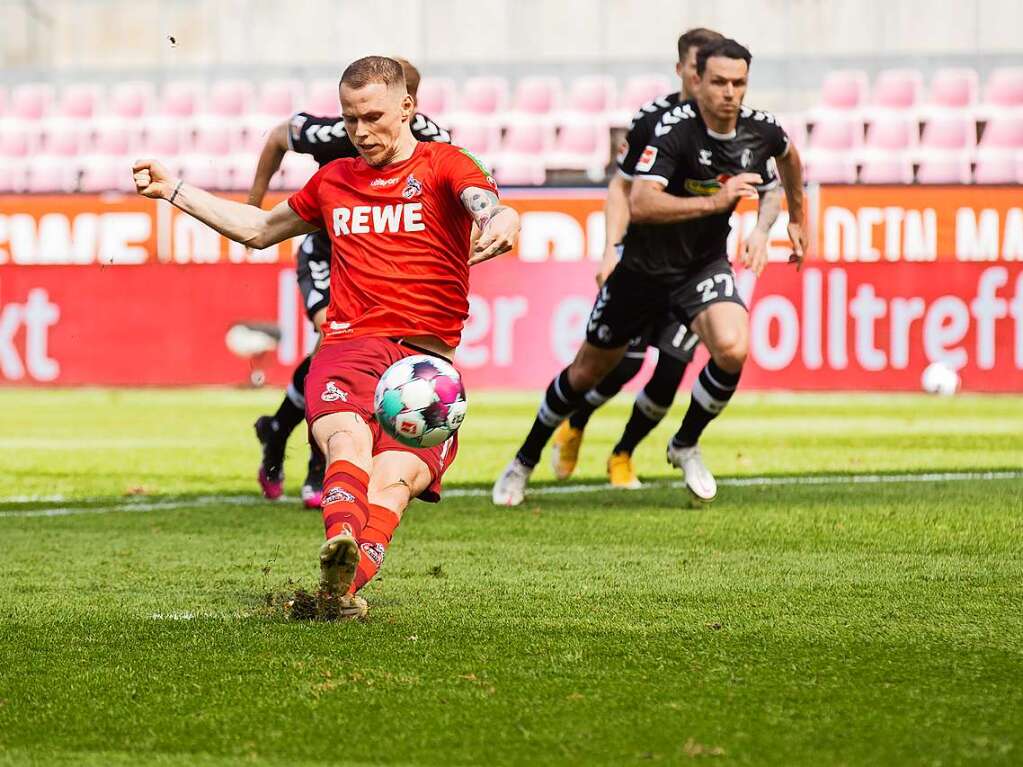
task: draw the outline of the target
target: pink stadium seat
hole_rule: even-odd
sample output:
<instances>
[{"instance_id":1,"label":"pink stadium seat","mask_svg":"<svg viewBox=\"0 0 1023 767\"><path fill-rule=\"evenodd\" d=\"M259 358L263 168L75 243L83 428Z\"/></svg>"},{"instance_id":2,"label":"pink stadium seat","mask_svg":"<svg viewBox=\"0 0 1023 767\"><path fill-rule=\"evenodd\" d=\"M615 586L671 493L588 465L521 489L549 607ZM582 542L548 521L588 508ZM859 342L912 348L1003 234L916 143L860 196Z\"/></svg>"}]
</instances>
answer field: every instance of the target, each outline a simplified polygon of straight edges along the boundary
<instances>
[{"instance_id":1,"label":"pink stadium seat","mask_svg":"<svg viewBox=\"0 0 1023 767\"><path fill-rule=\"evenodd\" d=\"M967 115L951 113L930 119L924 126L920 142L920 148L928 150L959 150L970 149L976 145L976 128L973 119Z\"/></svg>"},{"instance_id":2,"label":"pink stadium seat","mask_svg":"<svg viewBox=\"0 0 1023 767\"><path fill-rule=\"evenodd\" d=\"M994 70L988 78L984 93L984 102L986 106L1005 108L1014 108L1023 107L1023 67L1005 67Z\"/></svg>"},{"instance_id":3,"label":"pink stadium seat","mask_svg":"<svg viewBox=\"0 0 1023 767\"><path fill-rule=\"evenodd\" d=\"M92 151L97 154L108 156L125 156L131 153L136 143L133 134L125 125L117 123L102 123L97 125L92 144Z\"/></svg>"},{"instance_id":4,"label":"pink stadium seat","mask_svg":"<svg viewBox=\"0 0 1023 767\"><path fill-rule=\"evenodd\" d=\"M952 154L945 153L937 155L923 156L917 172L917 183L924 184L966 184L971 183L972 178L969 154L963 152Z\"/></svg>"},{"instance_id":5,"label":"pink stadium seat","mask_svg":"<svg viewBox=\"0 0 1023 767\"><path fill-rule=\"evenodd\" d=\"M501 146L501 151L505 153L520 155L540 156L550 151L553 145L554 131L550 128L539 123L524 123L511 126L504 137Z\"/></svg>"},{"instance_id":6,"label":"pink stadium seat","mask_svg":"<svg viewBox=\"0 0 1023 767\"><path fill-rule=\"evenodd\" d=\"M423 78L420 84L417 95L417 109L434 119L440 119L441 116L454 110L456 98L456 88L453 80L446 78L434 78Z\"/></svg>"},{"instance_id":7,"label":"pink stadium seat","mask_svg":"<svg viewBox=\"0 0 1023 767\"><path fill-rule=\"evenodd\" d=\"M189 117L201 110L204 91L204 85L197 81L171 81L164 86L161 95L161 111L164 115L179 117Z\"/></svg>"},{"instance_id":8,"label":"pink stadium seat","mask_svg":"<svg viewBox=\"0 0 1023 767\"><path fill-rule=\"evenodd\" d=\"M456 145L461 146L482 157L487 157L496 153L499 147L501 138L500 131L497 127L490 125L484 125L471 121L453 124L451 129L453 141Z\"/></svg>"},{"instance_id":9,"label":"pink stadium seat","mask_svg":"<svg viewBox=\"0 0 1023 767\"><path fill-rule=\"evenodd\" d=\"M187 155L180 158L180 169L181 177L189 183L205 189L220 189L221 168L216 158L212 157L192 155Z\"/></svg>"},{"instance_id":10,"label":"pink stadium seat","mask_svg":"<svg viewBox=\"0 0 1023 767\"><path fill-rule=\"evenodd\" d=\"M841 154L831 154L827 155L820 155L815 159L806 161L806 179L811 182L830 184L851 184L856 183L856 163Z\"/></svg>"},{"instance_id":11,"label":"pink stadium seat","mask_svg":"<svg viewBox=\"0 0 1023 767\"><path fill-rule=\"evenodd\" d=\"M230 79L215 82L210 89L208 108L209 113L221 117L237 117L252 111L254 99L254 90L252 84L246 80Z\"/></svg>"},{"instance_id":12,"label":"pink stadium seat","mask_svg":"<svg viewBox=\"0 0 1023 767\"><path fill-rule=\"evenodd\" d=\"M6 116L9 106L9 96L7 88L3 86L0 86L0 118Z\"/></svg>"},{"instance_id":13,"label":"pink stadium seat","mask_svg":"<svg viewBox=\"0 0 1023 767\"><path fill-rule=\"evenodd\" d=\"M30 154L35 147L37 131L29 129L26 125L15 125L6 126L0 125L0 157L24 157Z\"/></svg>"},{"instance_id":14,"label":"pink stadium seat","mask_svg":"<svg viewBox=\"0 0 1023 767\"><path fill-rule=\"evenodd\" d=\"M58 112L61 117L81 119L92 117L98 110L101 98L101 90L99 86L94 84L73 84L65 87L61 94Z\"/></svg>"},{"instance_id":15,"label":"pink stadium seat","mask_svg":"<svg viewBox=\"0 0 1023 767\"><path fill-rule=\"evenodd\" d=\"M1017 117L1011 116L994 118L985 125L978 147L982 149L999 149L1004 150L1023 149L1023 114Z\"/></svg>"},{"instance_id":16,"label":"pink stadium seat","mask_svg":"<svg viewBox=\"0 0 1023 767\"><path fill-rule=\"evenodd\" d=\"M828 110L853 110L866 106L868 91L868 82L866 72L859 70L833 70L827 74L821 89L820 106Z\"/></svg>"},{"instance_id":17,"label":"pink stadium seat","mask_svg":"<svg viewBox=\"0 0 1023 767\"><path fill-rule=\"evenodd\" d=\"M10 115L13 117L26 120L38 120L47 114L53 101L53 89L50 85L38 83L29 83L16 86L11 94Z\"/></svg>"},{"instance_id":18,"label":"pink stadium seat","mask_svg":"<svg viewBox=\"0 0 1023 767\"><path fill-rule=\"evenodd\" d=\"M569 89L566 106L567 111L588 115L599 115L615 109L615 98L616 88L614 79L609 76L599 75L581 77L572 81ZM640 106L636 104L633 108Z\"/></svg>"},{"instance_id":19,"label":"pink stadium seat","mask_svg":"<svg viewBox=\"0 0 1023 767\"><path fill-rule=\"evenodd\" d=\"M560 108L562 97L562 87L559 78L548 76L535 76L521 78L516 84L512 109L518 112L534 115L547 115Z\"/></svg>"},{"instance_id":20,"label":"pink stadium seat","mask_svg":"<svg viewBox=\"0 0 1023 767\"><path fill-rule=\"evenodd\" d=\"M914 175L912 161L908 156L898 153L891 153L886 156L880 156L869 158L865 161L861 169L859 179L862 184L912 184Z\"/></svg>"},{"instance_id":21,"label":"pink stadium seat","mask_svg":"<svg viewBox=\"0 0 1023 767\"><path fill-rule=\"evenodd\" d=\"M181 152L183 140L180 128L172 121L163 121L149 126L144 136L142 152L146 155L160 158L174 156Z\"/></svg>"},{"instance_id":22,"label":"pink stadium seat","mask_svg":"<svg viewBox=\"0 0 1023 767\"><path fill-rule=\"evenodd\" d=\"M264 82L260 88L256 108L257 113L275 117L282 120L291 116L295 111L299 100L298 96L302 91L302 83L297 80L277 79Z\"/></svg>"},{"instance_id":23,"label":"pink stadium seat","mask_svg":"<svg viewBox=\"0 0 1023 767\"><path fill-rule=\"evenodd\" d=\"M796 146L797 150L801 151L807 147L807 140L808 134L806 120L801 114L780 114L775 116L781 126L789 137L791 142Z\"/></svg>"},{"instance_id":24,"label":"pink stadium seat","mask_svg":"<svg viewBox=\"0 0 1023 767\"><path fill-rule=\"evenodd\" d=\"M121 159L106 157L84 158L80 165L80 172L79 191L89 193L97 193L110 191L133 192L134 186L130 165Z\"/></svg>"},{"instance_id":25,"label":"pink stadium seat","mask_svg":"<svg viewBox=\"0 0 1023 767\"><path fill-rule=\"evenodd\" d=\"M914 148L918 142L918 129L915 119L896 116L875 118L867 127L865 145L866 150L888 151Z\"/></svg>"},{"instance_id":26,"label":"pink stadium seat","mask_svg":"<svg viewBox=\"0 0 1023 767\"><path fill-rule=\"evenodd\" d=\"M604 179L607 166L610 161L610 130L608 125L597 123L571 122L561 127L555 140L553 151L546 155L546 164L548 168L583 170L594 180Z\"/></svg>"},{"instance_id":27,"label":"pink stadium seat","mask_svg":"<svg viewBox=\"0 0 1023 767\"><path fill-rule=\"evenodd\" d=\"M232 146L230 126L225 124L219 125L200 125L196 129L191 149L196 153L202 155L225 156L231 152Z\"/></svg>"},{"instance_id":28,"label":"pink stadium seat","mask_svg":"<svg viewBox=\"0 0 1023 767\"><path fill-rule=\"evenodd\" d=\"M619 106L630 111L630 115L645 103L664 96L674 91L678 91L678 83L661 74L645 74L631 77L627 79L620 95Z\"/></svg>"},{"instance_id":29,"label":"pink stadium seat","mask_svg":"<svg viewBox=\"0 0 1023 767\"><path fill-rule=\"evenodd\" d=\"M112 89L110 99L110 111L114 116L128 118L138 118L150 113L155 99L155 90L151 82L124 82L116 84Z\"/></svg>"},{"instance_id":30,"label":"pink stadium seat","mask_svg":"<svg viewBox=\"0 0 1023 767\"><path fill-rule=\"evenodd\" d=\"M271 184L271 188L293 190L301 188L318 169L317 163L310 156L289 152L283 159L280 172L276 174Z\"/></svg>"},{"instance_id":31,"label":"pink stadium seat","mask_svg":"<svg viewBox=\"0 0 1023 767\"><path fill-rule=\"evenodd\" d=\"M919 70L901 69L888 69L880 72L874 83L872 97L872 103L878 107L897 110L910 110L915 108L920 104L922 89L922 77Z\"/></svg>"},{"instance_id":32,"label":"pink stadium seat","mask_svg":"<svg viewBox=\"0 0 1023 767\"><path fill-rule=\"evenodd\" d=\"M40 193L72 192L77 187L77 168L65 159L49 156L32 157L28 162L27 177L25 188L27 192Z\"/></svg>"},{"instance_id":33,"label":"pink stadium seat","mask_svg":"<svg viewBox=\"0 0 1023 767\"><path fill-rule=\"evenodd\" d=\"M977 102L979 87L979 79L976 71L972 69L960 68L944 68L937 71L931 79L928 104L930 108L941 109L968 109L973 107Z\"/></svg>"},{"instance_id":34,"label":"pink stadium seat","mask_svg":"<svg viewBox=\"0 0 1023 767\"><path fill-rule=\"evenodd\" d=\"M974 182L980 184L1017 184L1017 158L1015 154L1010 152L982 152L978 154L974 175Z\"/></svg>"},{"instance_id":35,"label":"pink stadium seat","mask_svg":"<svg viewBox=\"0 0 1023 767\"><path fill-rule=\"evenodd\" d=\"M0 193L19 193L25 190L27 182L27 161L23 159L10 159L0 156Z\"/></svg>"},{"instance_id":36,"label":"pink stadium seat","mask_svg":"<svg viewBox=\"0 0 1023 767\"><path fill-rule=\"evenodd\" d=\"M845 119L838 117L832 117L820 121L815 124L809 136L808 147L813 150L825 150L832 151L857 149L862 145L863 133L862 123L857 119Z\"/></svg>"},{"instance_id":37,"label":"pink stadium seat","mask_svg":"<svg viewBox=\"0 0 1023 767\"><path fill-rule=\"evenodd\" d=\"M538 186L544 184L546 177L546 169L542 159L520 157L518 158L508 158L494 168L495 176L499 184L513 186Z\"/></svg>"},{"instance_id":38,"label":"pink stadium seat","mask_svg":"<svg viewBox=\"0 0 1023 767\"><path fill-rule=\"evenodd\" d=\"M254 177L258 159L257 155L250 153L238 153L227 158L221 172L221 188L232 191L247 191L251 186Z\"/></svg>"},{"instance_id":39,"label":"pink stadium seat","mask_svg":"<svg viewBox=\"0 0 1023 767\"><path fill-rule=\"evenodd\" d=\"M300 111L305 111L311 114L321 116L340 116L339 86L337 80L324 80L320 79L312 82L306 94L306 98Z\"/></svg>"},{"instance_id":40,"label":"pink stadium seat","mask_svg":"<svg viewBox=\"0 0 1023 767\"><path fill-rule=\"evenodd\" d=\"M75 123L63 123L58 125L47 125L43 134L43 152L50 156L71 157L83 152L85 147L85 137L81 129Z\"/></svg>"},{"instance_id":41,"label":"pink stadium seat","mask_svg":"<svg viewBox=\"0 0 1023 767\"><path fill-rule=\"evenodd\" d=\"M461 104L462 110L477 115L492 115L506 108L508 97L508 83L504 78L496 77L473 77L466 81L462 91Z\"/></svg>"}]
</instances>

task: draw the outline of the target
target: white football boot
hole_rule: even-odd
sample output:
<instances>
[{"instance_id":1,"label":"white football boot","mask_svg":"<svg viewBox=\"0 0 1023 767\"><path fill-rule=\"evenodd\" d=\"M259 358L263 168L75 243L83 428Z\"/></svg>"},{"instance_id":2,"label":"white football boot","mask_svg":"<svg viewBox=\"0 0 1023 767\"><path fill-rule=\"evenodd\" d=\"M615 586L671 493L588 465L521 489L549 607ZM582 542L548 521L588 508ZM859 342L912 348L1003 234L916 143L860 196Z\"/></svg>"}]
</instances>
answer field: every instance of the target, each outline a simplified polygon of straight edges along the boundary
<instances>
[{"instance_id":1,"label":"white football boot","mask_svg":"<svg viewBox=\"0 0 1023 767\"><path fill-rule=\"evenodd\" d=\"M683 471L685 483L693 497L700 502L709 503L716 497L717 487L715 479L703 462L698 444L687 447L676 447L669 441L666 455L668 463Z\"/></svg>"},{"instance_id":2,"label":"white football boot","mask_svg":"<svg viewBox=\"0 0 1023 767\"><path fill-rule=\"evenodd\" d=\"M516 506L521 504L524 500L526 489L532 470L521 463L517 457L511 461L493 486L492 495L492 500L495 505L504 506Z\"/></svg>"}]
</instances>

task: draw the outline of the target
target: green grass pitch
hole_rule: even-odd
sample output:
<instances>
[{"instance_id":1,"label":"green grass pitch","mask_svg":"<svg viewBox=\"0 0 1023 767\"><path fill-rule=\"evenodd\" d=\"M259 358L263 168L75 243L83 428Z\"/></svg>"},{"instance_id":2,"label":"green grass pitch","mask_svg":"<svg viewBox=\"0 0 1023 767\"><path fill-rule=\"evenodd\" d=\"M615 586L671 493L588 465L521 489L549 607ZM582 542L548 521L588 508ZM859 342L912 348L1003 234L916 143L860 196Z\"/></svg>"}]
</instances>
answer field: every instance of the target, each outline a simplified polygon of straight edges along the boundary
<instances>
[{"instance_id":1,"label":"green grass pitch","mask_svg":"<svg viewBox=\"0 0 1023 767\"><path fill-rule=\"evenodd\" d=\"M636 456L647 489L622 493L599 488L606 454L628 414L628 396L604 409L590 423L574 493L536 493L519 509L494 510L485 494L531 421L536 396L481 394L472 399L460 451L440 506L412 505L378 578L365 590L372 609L366 623L291 623L265 599L294 581L312 586L322 527L317 513L300 510L294 500L304 467L303 436L295 435L287 466L289 502L266 504L254 492L258 453L250 423L277 403L277 392L209 391L0 390L0 765L294 765L333 764L446 765L711 763L760 765L1013 764L1023 763L1023 397L742 394L705 435L705 458L724 482L713 506L691 510L663 459L663 445L681 413L680 404ZM547 466L537 472L536 487L552 486Z\"/></svg>"}]
</instances>

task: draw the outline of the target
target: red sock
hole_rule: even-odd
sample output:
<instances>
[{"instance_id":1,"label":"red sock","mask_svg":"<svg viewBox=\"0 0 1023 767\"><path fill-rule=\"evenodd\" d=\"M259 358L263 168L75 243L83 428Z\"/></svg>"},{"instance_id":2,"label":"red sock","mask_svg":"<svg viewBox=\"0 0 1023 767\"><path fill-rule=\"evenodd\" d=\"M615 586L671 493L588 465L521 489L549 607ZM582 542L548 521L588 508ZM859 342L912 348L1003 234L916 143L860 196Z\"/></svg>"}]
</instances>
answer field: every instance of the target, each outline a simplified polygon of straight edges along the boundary
<instances>
[{"instance_id":1,"label":"red sock","mask_svg":"<svg viewBox=\"0 0 1023 767\"><path fill-rule=\"evenodd\" d=\"M369 476L366 472L348 461L339 460L331 463L326 470L321 504L326 536L327 540L347 530L358 541L369 518L369 506L367 498Z\"/></svg>"},{"instance_id":2,"label":"red sock","mask_svg":"<svg viewBox=\"0 0 1023 767\"><path fill-rule=\"evenodd\" d=\"M388 546L400 519L396 513L380 505L370 504L369 508L370 512L369 520L359 540L361 555L352 588L352 594L361 588L374 577L382 563Z\"/></svg>"}]
</instances>

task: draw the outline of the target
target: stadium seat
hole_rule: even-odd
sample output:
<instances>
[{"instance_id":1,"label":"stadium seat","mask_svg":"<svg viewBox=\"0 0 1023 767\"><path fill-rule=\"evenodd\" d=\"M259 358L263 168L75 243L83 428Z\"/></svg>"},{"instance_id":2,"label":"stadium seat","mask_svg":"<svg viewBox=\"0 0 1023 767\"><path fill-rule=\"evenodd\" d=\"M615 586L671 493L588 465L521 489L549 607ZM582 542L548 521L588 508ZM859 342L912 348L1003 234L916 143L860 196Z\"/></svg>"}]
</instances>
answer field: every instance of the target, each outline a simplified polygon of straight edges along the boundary
<instances>
[{"instance_id":1,"label":"stadium seat","mask_svg":"<svg viewBox=\"0 0 1023 767\"><path fill-rule=\"evenodd\" d=\"M560 109L563 96L561 83L558 78L550 76L534 76L521 78L516 84L512 106L515 112L533 115L549 115L556 110Z\"/></svg>"},{"instance_id":2,"label":"stadium seat","mask_svg":"<svg viewBox=\"0 0 1023 767\"><path fill-rule=\"evenodd\" d=\"M295 190L301 188L316 173L318 166L312 156L290 152L282 160L281 169L271 182L271 188L276 189Z\"/></svg>"},{"instance_id":3,"label":"stadium seat","mask_svg":"<svg viewBox=\"0 0 1023 767\"><path fill-rule=\"evenodd\" d=\"M1002 109L1010 109L1023 108L1023 67L1004 67L994 70L988 78L984 91L983 107L993 112Z\"/></svg>"},{"instance_id":4,"label":"stadium seat","mask_svg":"<svg viewBox=\"0 0 1023 767\"><path fill-rule=\"evenodd\" d=\"M155 89L152 83L141 81L130 81L116 84L111 91L109 102L109 111L113 116L123 118L138 118L152 113L155 97Z\"/></svg>"},{"instance_id":5,"label":"stadium seat","mask_svg":"<svg viewBox=\"0 0 1023 767\"><path fill-rule=\"evenodd\" d=\"M182 151L183 139L180 127L173 121L162 120L158 122L151 123L147 128L143 137L142 150L145 155L156 157L173 157Z\"/></svg>"},{"instance_id":6,"label":"stadium seat","mask_svg":"<svg viewBox=\"0 0 1023 767\"><path fill-rule=\"evenodd\" d=\"M805 118L800 114L793 114L779 114L775 116L777 120L797 149L801 152L807 148L808 138L807 124Z\"/></svg>"},{"instance_id":7,"label":"stadium seat","mask_svg":"<svg viewBox=\"0 0 1023 767\"><path fill-rule=\"evenodd\" d=\"M82 159L79 164L80 172L79 191L89 193L98 193L110 191L133 192L135 188L129 164L120 159L109 157L101 157L95 156Z\"/></svg>"},{"instance_id":8,"label":"stadium seat","mask_svg":"<svg viewBox=\"0 0 1023 767\"><path fill-rule=\"evenodd\" d=\"M565 115L570 118L576 115L593 116L605 114L614 110L616 106L615 100L616 88L615 80L611 76L601 75L592 75L576 78L570 85L565 106Z\"/></svg>"},{"instance_id":9,"label":"stadium seat","mask_svg":"<svg viewBox=\"0 0 1023 767\"><path fill-rule=\"evenodd\" d=\"M918 143L918 127L915 119L893 115L889 115L872 120L867 127L863 150L863 157L872 157L915 148Z\"/></svg>"},{"instance_id":10,"label":"stadium seat","mask_svg":"<svg viewBox=\"0 0 1023 767\"><path fill-rule=\"evenodd\" d=\"M679 90L679 84L661 74L645 74L629 77L626 81L620 95L619 106L628 112L630 116L645 103Z\"/></svg>"},{"instance_id":11,"label":"stadium seat","mask_svg":"<svg viewBox=\"0 0 1023 767\"><path fill-rule=\"evenodd\" d=\"M521 155L541 157L545 156L552 150L554 142L554 130L548 126L537 122L512 125L506 133L501 143L500 154Z\"/></svg>"},{"instance_id":12,"label":"stadium seat","mask_svg":"<svg viewBox=\"0 0 1023 767\"><path fill-rule=\"evenodd\" d=\"M980 184L1017 184L1017 153L1005 151L986 152L982 150L978 154L974 174L974 182Z\"/></svg>"},{"instance_id":13,"label":"stadium seat","mask_svg":"<svg viewBox=\"0 0 1023 767\"><path fill-rule=\"evenodd\" d=\"M160 112L165 115L176 117L190 117L200 111L203 105L204 85L199 81L171 81L164 86L160 95Z\"/></svg>"},{"instance_id":14,"label":"stadium seat","mask_svg":"<svg viewBox=\"0 0 1023 767\"><path fill-rule=\"evenodd\" d=\"M937 70L931 80L926 111L930 114L936 114L942 111L951 110L969 110L976 106L979 89L979 80L977 72L973 69L961 68L945 68Z\"/></svg>"},{"instance_id":15,"label":"stadium seat","mask_svg":"<svg viewBox=\"0 0 1023 767\"><path fill-rule=\"evenodd\" d=\"M106 156L125 156L131 153L135 147L136 143L133 133L124 123L111 123L101 122L96 125L93 136L91 150L95 154Z\"/></svg>"},{"instance_id":16,"label":"stadium seat","mask_svg":"<svg viewBox=\"0 0 1023 767\"><path fill-rule=\"evenodd\" d=\"M826 119L816 122L809 134L807 146L807 152L808 158L816 153L832 153L844 151L849 152L860 149L863 141L863 127L859 119L832 116Z\"/></svg>"},{"instance_id":17,"label":"stadium seat","mask_svg":"<svg viewBox=\"0 0 1023 767\"><path fill-rule=\"evenodd\" d=\"M66 86L62 91L57 112L58 116L66 118L85 119L90 118L100 110L102 89L97 85L80 83Z\"/></svg>"},{"instance_id":18,"label":"stadium seat","mask_svg":"<svg viewBox=\"0 0 1023 767\"><path fill-rule=\"evenodd\" d=\"M859 176L860 183L869 184L912 184L914 177L913 164L910 156L900 153L892 152L885 155L880 155L866 159L861 168Z\"/></svg>"},{"instance_id":19,"label":"stadium seat","mask_svg":"<svg viewBox=\"0 0 1023 767\"><path fill-rule=\"evenodd\" d=\"M13 194L24 192L27 184L27 161L22 158L6 158L0 155L0 193Z\"/></svg>"},{"instance_id":20,"label":"stadium seat","mask_svg":"<svg viewBox=\"0 0 1023 767\"><path fill-rule=\"evenodd\" d=\"M221 168L220 188L231 191L248 191L252 183L258 161L258 155L248 152L234 153L226 158Z\"/></svg>"},{"instance_id":21,"label":"stadium seat","mask_svg":"<svg viewBox=\"0 0 1023 767\"><path fill-rule=\"evenodd\" d=\"M840 153L838 154L822 154L813 159L806 162L806 177L807 181L826 184L856 184L857 176L856 163L847 156Z\"/></svg>"},{"instance_id":22,"label":"stadium seat","mask_svg":"<svg viewBox=\"0 0 1023 767\"><path fill-rule=\"evenodd\" d=\"M866 73L861 70L833 70L827 74L822 85L819 104L813 111L815 119L821 119L834 112L855 113L866 105L868 94L868 81Z\"/></svg>"},{"instance_id":23,"label":"stadium seat","mask_svg":"<svg viewBox=\"0 0 1023 767\"><path fill-rule=\"evenodd\" d=\"M239 117L253 110L254 104L254 90L252 84L248 81L236 79L215 81L210 89L207 107L208 113L219 117Z\"/></svg>"},{"instance_id":24,"label":"stadium seat","mask_svg":"<svg viewBox=\"0 0 1023 767\"><path fill-rule=\"evenodd\" d=\"M26 120L39 120L47 114L53 102L53 87L46 84L36 83L27 83L15 87L12 92L9 112L11 117Z\"/></svg>"},{"instance_id":25,"label":"stadium seat","mask_svg":"<svg viewBox=\"0 0 1023 767\"><path fill-rule=\"evenodd\" d=\"M440 78L428 77L421 80L417 96L417 109L435 120L441 118L455 109L456 99L456 89L454 81L449 78Z\"/></svg>"},{"instance_id":26,"label":"stadium seat","mask_svg":"<svg viewBox=\"0 0 1023 767\"><path fill-rule=\"evenodd\" d=\"M875 80L872 91L872 103L874 107L892 110L913 110L919 106L921 100L922 86L922 77L919 70L903 69L887 69L880 72Z\"/></svg>"},{"instance_id":27,"label":"stadium seat","mask_svg":"<svg viewBox=\"0 0 1023 767\"><path fill-rule=\"evenodd\" d=\"M506 109L508 100L508 83L504 78L496 77L474 77L468 79L463 86L460 102L460 111L479 116L493 116Z\"/></svg>"},{"instance_id":28,"label":"stadium seat","mask_svg":"<svg viewBox=\"0 0 1023 767\"><path fill-rule=\"evenodd\" d=\"M950 113L930 119L924 126L919 144L922 151L959 151L971 149L976 145L976 127L972 118L968 115Z\"/></svg>"},{"instance_id":29,"label":"stadium seat","mask_svg":"<svg viewBox=\"0 0 1023 767\"><path fill-rule=\"evenodd\" d=\"M4 86L0 85L0 119L6 116L9 108L9 98L8 89Z\"/></svg>"},{"instance_id":30,"label":"stadium seat","mask_svg":"<svg viewBox=\"0 0 1023 767\"><path fill-rule=\"evenodd\" d=\"M917 183L924 184L969 184L972 180L970 157L968 153L964 152L953 153L943 152L943 153L923 156L917 171Z\"/></svg>"},{"instance_id":31,"label":"stadium seat","mask_svg":"<svg viewBox=\"0 0 1023 767\"><path fill-rule=\"evenodd\" d=\"M181 177L189 183L208 190L220 189L221 181L221 165L216 157L189 154L178 158Z\"/></svg>"},{"instance_id":32,"label":"stadium seat","mask_svg":"<svg viewBox=\"0 0 1023 767\"><path fill-rule=\"evenodd\" d=\"M494 157L499 150L501 139L500 129L495 126L481 124L476 121L469 120L463 123L453 123L451 127L452 139L456 145L464 147L485 160Z\"/></svg>"},{"instance_id":33,"label":"stadium seat","mask_svg":"<svg viewBox=\"0 0 1023 767\"><path fill-rule=\"evenodd\" d=\"M76 121L67 121L53 122L47 121L43 130L42 153L48 156L61 157L72 157L83 152L85 147L85 135L80 123Z\"/></svg>"},{"instance_id":34,"label":"stadium seat","mask_svg":"<svg viewBox=\"0 0 1023 767\"><path fill-rule=\"evenodd\" d=\"M552 151L546 153L545 160L547 168L585 171L591 180L598 181L605 179L607 167L610 161L610 130L606 124L596 123L571 122L561 126L557 134Z\"/></svg>"},{"instance_id":35,"label":"stadium seat","mask_svg":"<svg viewBox=\"0 0 1023 767\"><path fill-rule=\"evenodd\" d=\"M228 122L223 122L219 124L201 124L196 127L191 148L193 152L201 155L224 156L230 153L232 148L231 130L236 129L240 134L240 128Z\"/></svg>"},{"instance_id":36,"label":"stadium seat","mask_svg":"<svg viewBox=\"0 0 1023 767\"><path fill-rule=\"evenodd\" d=\"M995 117L986 124L978 144L979 148L985 150L1008 150L1023 149L1023 112L1017 116L1011 116Z\"/></svg>"},{"instance_id":37,"label":"stadium seat","mask_svg":"<svg viewBox=\"0 0 1023 767\"><path fill-rule=\"evenodd\" d=\"M259 93L254 111L258 114L270 116L282 120L289 118L296 111L296 105L300 100L299 96L302 92L302 84L300 80L280 79L274 79L263 83L259 89Z\"/></svg>"},{"instance_id":38,"label":"stadium seat","mask_svg":"<svg viewBox=\"0 0 1023 767\"><path fill-rule=\"evenodd\" d=\"M15 157L25 157L33 151L37 143L38 131L30 128L28 124L18 123L7 125L0 123L0 157L10 158Z\"/></svg>"},{"instance_id":39,"label":"stadium seat","mask_svg":"<svg viewBox=\"0 0 1023 767\"><path fill-rule=\"evenodd\" d=\"M299 111L304 111L317 116L340 116L339 88L337 80L314 80L308 88L303 105Z\"/></svg>"},{"instance_id":40,"label":"stadium seat","mask_svg":"<svg viewBox=\"0 0 1023 767\"><path fill-rule=\"evenodd\" d=\"M31 158L28 162L25 191L36 193L49 193L70 192L76 190L78 183L78 171L75 164L68 162L66 158L44 155Z\"/></svg>"},{"instance_id":41,"label":"stadium seat","mask_svg":"<svg viewBox=\"0 0 1023 767\"><path fill-rule=\"evenodd\" d=\"M546 171L543 159L521 157L504 159L494 168L495 177L499 184L513 186L538 186L544 184L546 179Z\"/></svg>"}]
</instances>

